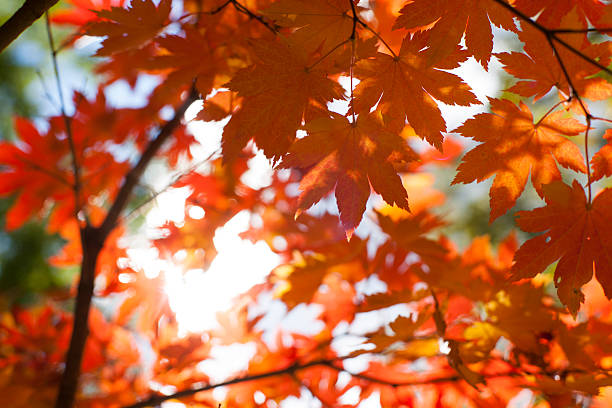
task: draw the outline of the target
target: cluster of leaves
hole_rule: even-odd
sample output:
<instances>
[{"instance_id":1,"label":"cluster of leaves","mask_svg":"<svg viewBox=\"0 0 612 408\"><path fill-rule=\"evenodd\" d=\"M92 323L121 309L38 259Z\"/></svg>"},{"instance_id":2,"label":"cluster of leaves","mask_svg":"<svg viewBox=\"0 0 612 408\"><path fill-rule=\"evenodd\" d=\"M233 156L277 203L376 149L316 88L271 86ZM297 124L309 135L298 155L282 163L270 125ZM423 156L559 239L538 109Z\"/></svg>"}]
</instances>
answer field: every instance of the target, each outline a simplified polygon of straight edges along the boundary
<instances>
[{"instance_id":1,"label":"cluster of leaves","mask_svg":"<svg viewBox=\"0 0 612 408\"><path fill-rule=\"evenodd\" d=\"M0 194L17 196L6 217L6 229L20 228L27 220L48 215L47 229L68 241L51 260L55 265L82 265L74 317L63 309L63 301L55 299L37 308L4 312L0 324L0 390L14 407L71 406L76 393L78 407L153 406L174 398L195 407L274 407L289 397L309 395L325 406L350 406L374 397L384 407L472 406L503 407L525 390L532 406L570 407L610 403L612 380L612 212L612 191L598 188L612 175L612 131L602 132L599 125L612 122L591 112L612 98L612 43L604 35L612 30L612 7L600 1L408 0L402 7L392 1L356 2L349 0L158 0L106 1L74 0L51 16L51 21L79 27L66 46L82 35L104 37L96 54L100 85L94 98L74 93L75 114L49 117L44 132L22 117L15 120L18 143L0 143ZM205 268L215 259L214 232L243 210L249 211L254 221L243 237L268 243L283 261L262 283L236 299L233 309L219 315L219 326L203 333L179 335L179 325L163 292L164 274L152 279L131 262L121 240L130 229L124 213L140 179L152 160L164 161L170 169L192 158L192 149L198 142L183 119L186 108L199 98L204 104L194 120L225 122L220 154L207 160L206 170L181 172L172 187L190 187L184 225L169 223L151 243L168 260L181 251L184 269ZM430 173L464 150L451 142L440 105L472 106L487 102L489 110L466 120L453 132L479 143L464 154L453 183L469 183L494 178L490 191L490 222L514 208L529 179L545 205L517 213L516 225L533 236L521 245L512 233L495 249L487 237L476 237L464 251L441 231L446 221L434 212L445 196L432 189ZM506 90L505 98L481 101L454 70L473 57L485 71L497 60L516 82ZM311 335L263 327L266 311L256 307L268 297L284 304L287 314L301 304L316 310L320 330ZM200 364L213 356L216 348L238 343L251 344L256 356L238 376L221 383L211 381ZM112 108L105 99L109 86L121 80L134 86L144 72L159 79L143 108ZM255 145L277 168L270 185L256 190L243 182ZM493 53L494 32L512 31L524 45L521 51ZM334 192L339 215L314 216L307 210ZM364 216L373 190L383 201L367 214L377 231L352 235ZM104 314L90 304L93 296L115 298L116 307ZM370 328L358 323L399 308L404 311ZM204 218L189 218L189 205L203 209ZM339 113L329 108L337 101L347 101L347 111ZM222 401L211 390L228 385ZM371 294L367 283L384 288ZM534 120L534 109L547 112ZM168 105L176 112L168 120Z\"/></svg>"}]
</instances>

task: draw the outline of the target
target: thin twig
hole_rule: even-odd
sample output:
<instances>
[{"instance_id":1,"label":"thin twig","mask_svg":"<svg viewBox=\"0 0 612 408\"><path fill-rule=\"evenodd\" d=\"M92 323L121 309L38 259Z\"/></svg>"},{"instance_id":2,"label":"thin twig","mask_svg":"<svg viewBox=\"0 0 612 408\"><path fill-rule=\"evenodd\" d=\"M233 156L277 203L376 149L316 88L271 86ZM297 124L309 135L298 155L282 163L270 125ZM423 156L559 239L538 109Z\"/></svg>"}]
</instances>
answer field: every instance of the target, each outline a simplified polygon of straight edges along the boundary
<instances>
[{"instance_id":1,"label":"thin twig","mask_svg":"<svg viewBox=\"0 0 612 408\"><path fill-rule=\"evenodd\" d=\"M603 117L591 116L591 119L594 120L599 120L607 122L612 123L612 119L604 118Z\"/></svg>"},{"instance_id":2,"label":"thin twig","mask_svg":"<svg viewBox=\"0 0 612 408\"><path fill-rule=\"evenodd\" d=\"M213 15L217 14L227 7L228 5L232 3L232 0L227 0L222 4L214 9L213 9L209 11L200 11L202 10L192 13L187 13L178 18L178 22L179 21L186 19L190 17L195 16L199 19L202 15ZM198 5L199 9L202 5L199 1Z\"/></svg>"},{"instance_id":3,"label":"thin twig","mask_svg":"<svg viewBox=\"0 0 612 408\"><path fill-rule=\"evenodd\" d=\"M348 357L339 357L335 359L318 360L302 364L294 364L284 368L263 373L239 377L219 383L212 384L208 384L193 388L179 391L175 393L167 395L156 395L131 405L125 406L122 408L143 408L151 406L155 406L172 399L178 399L191 396L200 392L209 391L221 387L247 382L259 380L282 375L289 375L295 378L295 373L302 370L317 366L323 366L328 367L339 372L344 372L354 377L371 383L375 383L392 387L405 387L430 384L435 384L460 381L464 379L458 375L452 375L444 377L428 378L424 378L400 382L394 382L364 374L351 372L342 367L334 364L345 359ZM519 377L524 374L514 371L495 373L484 375L483 378Z\"/></svg>"},{"instance_id":4,"label":"thin twig","mask_svg":"<svg viewBox=\"0 0 612 408\"><path fill-rule=\"evenodd\" d=\"M591 173L590 168L590 162L588 144L588 135L591 122L591 115L572 82L571 78L559 53L551 37L553 37L548 33L546 37L549 43L564 75L570 88L571 93L570 97L575 97L579 104L585 116L587 125L584 142L586 169L587 169L588 203L590 205L592 201Z\"/></svg>"},{"instance_id":5,"label":"thin twig","mask_svg":"<svg viewBox=\"0 0 612 408\"><path fill-rule=\"evenodd\" d=\"M561 33L559 34L566 33L570 34L577 33L585 33L594 32L607 33L612 32L612 28L598 28L576 29L566 29L560 28L562 29L553 29L549 30L550 32L555 33Z\"/></svg>"},{"instance_id":6,"label":"thin twig","mask_svg":"<svg viewBox=\"0 0 612 408\"><path fill-rule=\"evenodd\" d=\"M586 117L586 125L587 127L585 131L584 141L585 151L585 157L587 173L588 198L588 206L590 206L592 202L592 181L590 165L589 154L589 150L588 141L589 131L591 127L591 116L589 113Z\"/></svg>"},{"instance_id":7,"label":"thin twig","mask_svg":"<svg viewBox=\"0 0 612 408\"><path fill-rule=\"evenodd\" d=\"M256 20L265 26L269 30L274 34L277 34L278 32L277 28L265 20L263 16L255 14L249 9L245 6L240 3L236 0L230 0L235 9L240 12L247 15L251 18Z\"/></svg>"},{"instance_id":8,"label":"thin twig","mask_svg":"<svg viewBox=\"0 0 612 408\"><path fill-rule=\"evenodd\" d=\"M568 103L572 100L572 96L570 93L570 96L566 99L558 102L549 109L534 125L534 127L538 127L543 120L548 116L560 105L564 103Z\"/></svg>"},{"instance_id":9,"label":"thin twig","mask_svg":"<svg viewBox=\"0 0 612 408\"><path fill-rule=\"evenodd\" d=\"M44 78L40 69L36 69L35 72L39 80L44 93L47 100L51 105L55 105L56 101L55 100L52 96L48 88Z\"/></svg>"},{"instance_id":10,"label":"thin twig","mask_svg":"<svg viewBox=\"0 0 612 408\"><path fill-rule=\"evenodd\" d=\"M160 395L152 396L142 401L128 406L124 406L123 408L141 408L158 405L165 401L172 399L176 399L193 395L200 392L206 391L225 386L247 382L293 373L299 370L303 370L312 367L326 364L330 360L318 360L302 364L294 364L288 367L263 373L240 377L235 378L230 380L214 384L209 384L194 388L180 391L170 395Z\"/></svg>"},{"instance_id":11,"label":"thin twig","mask_svg":"<svg viewBox=\"0 0 612 408\"><path fill-rule=\"evenodd\" d=\"M72 129L71 120L67 114L57 59L57 52L55 48L48 12L45 12L46 29L50 48L56 84L57 87L61 113L63 120L71 157L72 168L74 177L74 182L73 187L75 199L75 206L74 213L76 217L81 208L80 194L81 190L81 182L80 167L78 162Z\"/></svg>"}]
</instances>

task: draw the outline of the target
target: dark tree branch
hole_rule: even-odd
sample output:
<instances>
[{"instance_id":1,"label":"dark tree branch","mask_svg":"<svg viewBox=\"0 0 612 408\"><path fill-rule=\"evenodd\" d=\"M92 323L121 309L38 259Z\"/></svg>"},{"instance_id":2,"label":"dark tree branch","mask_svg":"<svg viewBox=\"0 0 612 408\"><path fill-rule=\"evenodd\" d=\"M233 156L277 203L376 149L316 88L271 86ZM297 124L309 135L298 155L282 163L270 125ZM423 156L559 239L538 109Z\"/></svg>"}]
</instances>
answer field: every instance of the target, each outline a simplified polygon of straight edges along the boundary
<instances>
[{"instance_id":1,"label":"dark tree branch","mask_svg":"<svg viewBox=\"0 0 612 408\"><path fill-rule=\"evenodd\" d=\"M174 117L163 125L158 134L148 145L138 161L126 176L117 196L100 227L94 227L87 225L81 229L81 241L83 257L75 307L73 327L64 371L61 380L55 408L72 408L77 390L83 354L88 334L88 319L94 287L95 272L98 257L106 239L114 227L121 213L126 206L133 191L144 171L163 144L172 134L179 124L186 110L199 96L194 86L189 95L179 108L175 112Z\"/></svg>"},{"instance_id":2,"label":"dark tree branch","mask_svg":"<svg viewBox=\"0 0 612 408\"><path fill-rule=\"evenodd\" d=\"M22 6L0 27L0 54L9 45L24 31L38 19L50 8L58 2L58 0L26 0Z\"/></svg>"},{"instance_id":3,"label":"dark tree branch","mask_svg":"<svg viewBox=\"0 0 612 408\"><path fill-rule=\"evenodd\" d=\"M576 29L566 29L560 28L562 29L557 29L549 30L550 32L555 33L569 33L567 34L584 33L594 32L605 33L612 33L612 28L598 28Z\"/></svg>"},{"instance_id":4,"label":"dark tree branch","mask_svg":"<svg viewBox=\"0 0 612 408\"><path fill-rule=\"evenodd\" d=\"M81 244L83 255L79 284L78 285L74 317L70 343L65 359L65 366L60 383L59 390L55 406L57 408L71 408L76 394L82 359L87 338L89 333L88 318L93 292L97 259L103 245L103 240L98 230L86 225L81 231Z\"/></svg>"}]
</instances>

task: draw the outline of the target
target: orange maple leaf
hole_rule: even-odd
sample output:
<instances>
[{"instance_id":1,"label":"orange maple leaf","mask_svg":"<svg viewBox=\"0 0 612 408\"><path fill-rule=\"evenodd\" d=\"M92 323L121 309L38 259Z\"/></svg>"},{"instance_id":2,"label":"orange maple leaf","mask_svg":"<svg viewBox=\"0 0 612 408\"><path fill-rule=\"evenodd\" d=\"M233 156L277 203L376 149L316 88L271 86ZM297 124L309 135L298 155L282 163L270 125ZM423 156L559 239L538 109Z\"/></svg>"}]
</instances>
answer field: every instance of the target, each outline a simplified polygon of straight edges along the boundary
<instances>
[{"instance_id":1,"label":"orange maple leaf","mask_svg":"<svg viewBox=\"0 0 612 408\"><path fill-rule=\"evenodd\" d=\"M453 183L469 183L475 181L480 182L494 175L495 179L490 190L491 222L509 210L523 191L530 173L533 186L541 197L543 193L542 186L561 179L556 161L562 166L580 172L587 172L582 154L576 145L561 135L576 135L585 130L585 126L572 118L564 118L564 112L555 112L534 124L532 115L528 107L521 102L520 108L506 100L491 99L491 113L482 113L464 123L457 131L463 135L482 143L467 153L464 157Z\"/></svg>"},{"instance_id":2,"label":"orange maple leaf","mask_svg":"<svg viewBox=\"0 0 612 408\"><path fill-rule=\"evenodd\" d=\"M171 8L171 0L161 0L157 6L152 0L132 0L130 7L126 8L118 7L113 7L109 10L96 11L97 16L102 20L92 22L86 27L85 34L93 36L108 36L102 43L102 47L97 51L96 56L108 56L118 52L140 47L153 38L169 23L169 16Z\"/></svg>"},{"instance_id":3,"label":"orange maple leaf","mask_svg":"<svg viewBox=\"0 0 612 408\"><path fill-rule=\"evenodd\" d=\"M454 69L469 56L454 46L454 53L447 58L432 65L428 61L429 49L425 49L427 36L422 34L415 34L404 38L398 58L379 52L374 58L358 61L353 72L362 81L355 87L355 97L351 108L358 113L367 112L378 103L378 108L382 113L387 125L398 131L403 128L406 118L418 135L440 150L443 139L442 132L446 131L446 125L434 98L444 103L464 106L479 103L467 84L458 77L441 69Z\"/></svg>"},{"instance_id":4,"label":"orange maple leaf","mask_svg":"<svg viewBox=\"0 0 612 408\"><path fill-rule=\"evenodd\" d=\"M591 178L591 181L595 181L600 179L605 176L608 177L612 175L612 129L608 129L603 137L607 140L607 144L602 147L593 157L590 164L593 170Z\"/></svg>"},{"instance_id":5,"label":"orange maple leaf","mask_svg":"<svg viewBox=\"0 0 612 408\"><path fill-rule=\"evenodd\" d=\"M203 103L202 110L196 115L195 120L210 121L219 121L231 114L236 103L236 99L234 93L229 91L221 91L206 99Z\"/></svg>"},{"instance_id":6,"label":"orange maple leaf","mask_svg":"<svg viewBox=\"0 0 612 408\"><path fill-rule=\"evenodd\" d=\"M536 21L545 27L550 29L559 28L587 28L588 24L587 20L597 27L605 26L606 17L610 18L610 13L606 14L606 4L598 0L540 0L536 1L530 0L514 0L513 6L525 14L532 17L537 16ZM571 12L575 13L578 17L576 24L570 25L564 24L563 18Z\"/></svg>"},{"instance_id":7,"label":"orange maple leaf","mask_svg":"<svg viewBox=\"0 0 612 408\"><path fill-rule=\"evenodd\" d=\"M153 93L152 99L162 105L178 97L183 90L195 81L195 86L201 95L208 95L212 90L214 85L220 86L214 82L216 76L219 69L218 65L222 65L219 58L216 58L213 46L205 35L195 29L185 29L185 36L167 35L154 40L165 51L159 55L152 57L145 64L145 68L156 70L165 70L169 72L164 81Z\"/></svg>"},{"instance_id":8,"label":"orange maple leaf","mask_svg":"<svg viewBox=\"0 0 612 408\"><path fill-rule=\"evenodd\" d=\"M277 159L285 155L295 138L296 132L304 119L308 120L327 112L326 104L334 99L344 99L344 91L338 83L327 78L326 73L312 66L309 58L302 49L289 41L272 41L258 40L251 43L256 59L255 64L239 71L227 85L232 91L237 91L239 96L244 98L240 109L236 111L224 129L222 144L224 161L230 161L237 157L243 147L252 138L269 158Z\"/></svg>"},{"instance_id":9,"label":"orange maple leaf","mask_svg":"<svg viewBox=\"0 0 612 408\"><path fill-rule=\"evenodd\" d=\"M319 50L322 55L326 54L339 44L347 41L351 35L353 26L352 16L348 15L351 9L350 1L344 0L281 0L274 3L264 11L264 14L274 19L277 24L284 27L298 27L292 35L294 41L309 52Z\"/></svg>"},{"instance_id":10,"label":"orange maple leaf","mask_svg":"<svg viewBox=\"0 0 612 408\"><path fill-rule=\"evenodd\" d=\"M349 233L359 225L370 193L370 183L375 191L380 194L387 203L408 210L407 194L393 164L414 160L416 156L401 137L385 130L376 118L369 114L361 114L353 124L345 117L335 113L332 117L317 118L305 126L309 136L297 141L282 162L281 167L294 167L307 168L313 166L300 183L301 194L298 200L298 215L320 200L334 188L341 220L344 227Z\"/></svg>"},{"instance_id":11,"label":"orange maple leaf","mask_svg":"<svg viewBox=\"0 0 612 408\"><path fill-rule=\"evenodd\" d=\"M612 206L612 189L607 189L597 195L591 204L587 202L583 188L576 180L571 187L557 180L543 188L545 198L547 205L530 211L522 211L517 214L517 223L522 230L533 233L544 232L524 243L515 254L512 275L515 280L532 277L543 271L552 263L559 259L554 278L560 300L568 307L574 316L584 298L580 288L592 279L594 265L596 276L603 288L608 299L612 298L612 238L609 227L612 223L612 217L609 210Z\"/></svg>"},{"instance_id":12,"label":"orange maple leaf","mask_svg":"<svg viewBox=\"0 0 612 408\"><path fill-rule=\"evenodd\" d=\"M437 61L449 56L453 52L465 33L465 41L468 51L487 69L493 46L493 35L491 29L491 22L508 30L516 30L512 14L501 6L489 0L411 0L400 10L401 15L397 19L393 27L394 29L403 28L413 31L428 29L430 34L428 43L431 50L430 61Z\"/></svg>"},{"instance_id":13,"label":"orange maple leaf","mask_svg":"<svg viewBox=\"0 0 612 408\"><path fill-rule=\"evenodd\" d=\"M536 101L547 94L555 86L567 96L573 94L564 72L544 34L529 26L525 26L519 35L519 39L525 43L524 52L501 53L496 55L508 73L521 80L507 90L525 97L534 96ZM612 84L604 78L593 76L601 70L558 43L556 47L565 69L570 78L575 91L581 96L593 100L602 100L612 96ZM611 42L605 42L593 44L586 40L586 36L573 33L563 35L563 40L585 55L606 66L610 63L611 49Z\"/></svg>"}]
</instances>

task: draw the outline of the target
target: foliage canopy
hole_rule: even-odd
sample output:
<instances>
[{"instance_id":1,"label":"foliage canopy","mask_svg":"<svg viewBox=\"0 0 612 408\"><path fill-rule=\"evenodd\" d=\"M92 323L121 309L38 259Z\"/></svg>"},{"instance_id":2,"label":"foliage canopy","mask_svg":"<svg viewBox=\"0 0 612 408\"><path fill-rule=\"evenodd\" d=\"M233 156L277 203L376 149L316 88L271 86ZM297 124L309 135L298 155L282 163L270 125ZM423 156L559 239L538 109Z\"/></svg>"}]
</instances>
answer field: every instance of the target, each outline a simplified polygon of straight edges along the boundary
<instances>
[{"instance_id":1,"label":"foliage canopy","mask_svg":"<svg viewBox=\"0 0 612 408\"><path fill-rule=\"evenodd\" d=\"M65 239L65 246L48 260L57 268L79 265L80 273L73 289L45 297L38 305L6 307L0 322L0 403L16 407L132 407L154 406L173 399L194 407L289 407L288 397L311 398L326 407L356 406L365 400L386 407L506 407L511 401L537 407L606 406L612 402L612 194L608 187L612 173L612 69L612 6L600 0L410 0L406 1L296 0L65 0L48 13L47 26L61 100L61 53L95 36L100 41L94 56L97 92L73 92L72 103L61 102L61 113L36 123L20 116L13 121L18 140L0 142L0 194L15 198L5 216L5 230L17 230L32 220L44 220L46 230ZM146 239L160 257L186 270L207 269L216 258L215 232L238 214L247 211L252 221L242 237L267 243L281 261L262 282L236 298L231 308L218 314L218 325L198 333L184 333L164 291L165 272L153 278L130 258L130 237L148 233L133 220L163 191L142 192L143 178L155 163L175 174L167 188L187 190L184 222L169 222ZM492 181L489 192L491 229L519 203L515 230L499 242L473 235L465 249L440 207L447 198L458 209L465 196L434 190L432 182L461 157L452 184ZM244 370L221 382L203 367L221 347L249 343L255 353ZM282 304L285 315L303 306L317 315L303 331L270 326L270 304ZM134 87L145 79L156 82L142 107L113 106L113 86L122 82ZM484 73L504 69L505 89L485 95L472 89L465 67L470 63ZM219 150L203 158L196 148L209 142L191 126L198 121L220 123L223 128ZM259 189L244 181L258 150L276 167L268 184ZM455 129L447 125L449 112L481 106ZM56 48L52 28L68 24L74 32ZM185 119L186 110L200 99L202 107L191 121ZM519 199L530 189L528 180L543 203ZM112 299L111 306L92 305L92 299Z\"/></svg>"}]
</instances>

